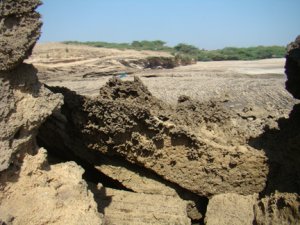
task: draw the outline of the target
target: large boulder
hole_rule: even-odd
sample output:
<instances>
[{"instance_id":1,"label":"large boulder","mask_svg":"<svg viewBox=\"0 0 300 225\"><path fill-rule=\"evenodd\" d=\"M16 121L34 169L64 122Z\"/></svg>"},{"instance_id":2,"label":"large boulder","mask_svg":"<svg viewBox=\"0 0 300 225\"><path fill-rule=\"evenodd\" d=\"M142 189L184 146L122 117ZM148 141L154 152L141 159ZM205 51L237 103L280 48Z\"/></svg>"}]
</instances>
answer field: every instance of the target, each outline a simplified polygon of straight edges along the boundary
<instances>
[{"instance_id":1,"label":"large boulder","mask_svg":"<svg viewBox=\"0 0 300 225\"><path fill-rule=\"evenodd\" d=\"M39 138L47 148L56 149L58 153L67 155L73 154L93 165L98 165L97 158L101 158L103 154L112 157L117 157L155 172L166 180L173 182L190 191L202 196L209 197L216 194L232 192L242 194L252 194L264 190L268 170L266 158L263 152L254 149L246 145L240 146L234 141L235 137L221 132L219 123L225 124L230 122L230 117L225 110L221 110L222 113L216 113L216 109L220 108L213 103L207 104L186 104L189 111L201 113L194 120L194 126L190 125L189 116L194 114L182 112L179 117L175 116L178 112L172 111L171 107L155 99L148 91L139 79L125 82L113 79L100 90L100 95L96 98L90 98L79 95L65 88L51 88L52 92L64 94L65 103L62 109L62 114L55 114L40 128ZM60 140L59 146L54 140Z\"/></svg>"}]
</instances>

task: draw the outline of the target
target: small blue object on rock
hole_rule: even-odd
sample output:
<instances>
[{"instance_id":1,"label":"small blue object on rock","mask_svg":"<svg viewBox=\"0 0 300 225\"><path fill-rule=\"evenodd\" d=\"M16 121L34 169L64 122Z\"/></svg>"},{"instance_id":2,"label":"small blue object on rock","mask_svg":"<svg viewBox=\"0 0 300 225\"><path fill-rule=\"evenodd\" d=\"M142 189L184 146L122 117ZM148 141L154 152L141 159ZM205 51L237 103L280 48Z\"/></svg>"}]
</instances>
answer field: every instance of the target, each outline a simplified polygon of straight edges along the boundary
<instances>
[{"instance_id":1,"label":"small blue object on rock","mask_svg":"<svg viewBox=\"0 0 300 225\"><path fill-rule=\"evenodd\" d=\"M124 73L119 74L117 77L121 79L127 77L128 75L128 74L124 72Z\"/></svg>"}]
</instances>

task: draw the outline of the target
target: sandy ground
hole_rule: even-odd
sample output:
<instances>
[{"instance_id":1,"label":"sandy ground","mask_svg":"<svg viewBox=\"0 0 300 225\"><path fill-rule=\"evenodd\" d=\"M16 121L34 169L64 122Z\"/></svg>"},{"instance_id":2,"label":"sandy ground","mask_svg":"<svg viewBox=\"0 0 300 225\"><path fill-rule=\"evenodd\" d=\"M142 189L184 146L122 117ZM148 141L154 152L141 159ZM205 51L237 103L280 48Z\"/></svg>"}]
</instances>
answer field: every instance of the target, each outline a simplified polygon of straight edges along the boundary
<instances>
[{"instance_id":1,"label":"sandy ground","mask_svg":"<svg viewBox=\"0 0 300 225\"><path fill-rule=\"evenodd\" d=\"M172 69L144 69L136 65L130 67L121 65L122 60L138 60L150 56L156 55L170 57L168 53L160 53L148 51L121 50L68 45L54 43L48 44L37 45L33 52L32 56L27 62L32 63L39 69L39 76L40 80L51 86L65 86L81 94L91 96L96 96L100 87L104 85L112 76L110 74L121 74L128 70L132 73L121 79L132 80L134 76L139 76L153 94L155 96L169 103L176 103L179 95L187 95L197 100L204 101L212 99L230 100L229 106L240 108L247 106L258 106L270 110L276 109L279 110L283 109L289 112L295 101L285 89L285 80L284 69L285 59L271 59L252 61L231 61L209 62L199 62L193 65L179 67ZM103 71L107 72L108 76L103 76ZM85 77L86 73L94 75Z\"/></svg>"}]
</instances>

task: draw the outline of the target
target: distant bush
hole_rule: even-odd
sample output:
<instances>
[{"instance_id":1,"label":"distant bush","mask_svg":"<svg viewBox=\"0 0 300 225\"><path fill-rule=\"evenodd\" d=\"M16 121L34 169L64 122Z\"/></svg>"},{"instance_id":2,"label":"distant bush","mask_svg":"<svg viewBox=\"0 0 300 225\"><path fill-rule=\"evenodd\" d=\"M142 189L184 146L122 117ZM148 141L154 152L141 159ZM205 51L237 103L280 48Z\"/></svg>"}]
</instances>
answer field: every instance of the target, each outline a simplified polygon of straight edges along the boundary
<instances>
[{"instance_id":1,"label":"distant bush","mask_svg":"<svg viewBox=\"0 0 300 225\"><path fill-rule=\"evenodd\" d=\"M162 51L171 51L172 49L171 47L165 46L166 42L159 40L149 41L143 40L145 41L134 41L131 43L119 43L99 42L86 42L70 41L66 41L62 43L69 44L79 44L91 46L96 47L115 48L116 49L126 49L143 50Z\"/></svg>"},{"instance_id":2,"label":"distant bush","mask_svg":"<svg viewBox=\"0 0 300 225\"><path fill-rule=\"evenodd\" d=\"M195 46L182 43L179 44L174 47L175 52L180 53L186 55L197 55L199 51L200 50L196 47Z\"/></svg>"},{"instance_id":3,"label":"distant bush","mask_svg":"<svg viewBox=\"0 0 300 225\"><path fill-rule=\"evenodd\" d=\"M279 46L256 46L258 47L240 48L229 47L219 50L212 50L210 51L200 50L198 54L198 61L212 61L233 60L255 60L259 59L276 58L281 58L285 56L286 51L285 47Z\"/></svg>"},{"instance_id":4,"label":"distant bush","mask_svg":"<svg viewBox=\"0 0 300 225\"><path fill-rule=\"evenodd\" d=\"M181 43L173 47L166 46L166 42L160 40L148 41L144 40L142 41L134 41L131 43L119 43L97 42L89 42L67 41L63 43L68 44L80 44L87 45L95 47L100 47L120 49L122 50L127 49L142 50L163 51L171 53L179 60L184 63L192 62L193 60L204 61L212 61L235 60L251 60L273 58L281 58L285 56L286 52L285 47L279 46L261 46L244 48L228 47L222 49L216 50L206 50L200 49L192 45Z\"/></svg>"},{"instance_id":5,"label":"distant bush","mask_svg":"<svg viewBox=\"0 0 300 225\"><path fill-rule=\"evenodd\" d=\"M165 46L166 42L159 40L151 41L147 41L143 40L145 41L134 41L131 43L131 47L132 49L141 50L145 50L162 51L170 51L172 48Z\"/></svg>"}]
</instances>

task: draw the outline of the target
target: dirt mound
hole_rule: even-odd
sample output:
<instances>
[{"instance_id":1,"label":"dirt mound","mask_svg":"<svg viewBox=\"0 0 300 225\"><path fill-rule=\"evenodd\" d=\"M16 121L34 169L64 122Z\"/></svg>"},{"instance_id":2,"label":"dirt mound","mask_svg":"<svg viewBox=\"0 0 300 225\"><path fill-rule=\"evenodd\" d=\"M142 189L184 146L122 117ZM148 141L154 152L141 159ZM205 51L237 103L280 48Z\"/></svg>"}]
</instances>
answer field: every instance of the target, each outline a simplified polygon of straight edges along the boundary
<instances>
[{"instance_id":1,"label":"dirt mound","mask_svg":"<svg viewBox=\"0 0 300 225\"><path fill-rule=\"evenodd\" d=\"M286 57L286 66L285 64L286 73L287 77L286 88L295 98L300 99L300 36L298 36L295 41L288 45L287 49L288 51Z\"/></svg>"}]
</instances>

